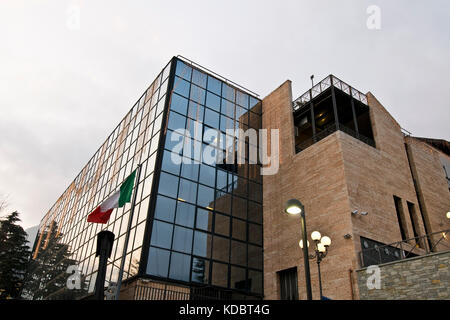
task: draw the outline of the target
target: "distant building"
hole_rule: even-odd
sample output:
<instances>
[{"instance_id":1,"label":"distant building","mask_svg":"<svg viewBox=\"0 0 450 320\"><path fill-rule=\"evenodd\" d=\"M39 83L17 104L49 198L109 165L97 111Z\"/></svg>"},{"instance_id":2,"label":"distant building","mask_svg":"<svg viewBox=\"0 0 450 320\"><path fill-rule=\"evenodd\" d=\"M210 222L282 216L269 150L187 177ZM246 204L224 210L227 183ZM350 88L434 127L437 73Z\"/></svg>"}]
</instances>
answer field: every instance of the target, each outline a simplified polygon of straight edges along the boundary
<instances>
[{"instance_id":1,"label":"distant building","mask_svg":"<svg viewBox=\"0 0 450 320\"><path fill-rule=\"evenodd\" d=\"M297 99L292 98L291 84L288 80L262 100L254 93L182 57L174 57L158 76L41 221L33 250L31 270L24 295L38 299L76 299L89 297L94 291L98 260L95 256L97 232L105 228L115 233L116 239L107 270L106 285L110 296L117 281L131 204L114 211L107 226L87 223L86 216L114 191L140 162L142 170L126 259L121 299L269 299L306 298L302 253L298 245L300 238L300 221L283 214L284 202L291 198L298 198L305 206L308 232L316 230L333 239L328 255L321 264L324 295L332 299L359 299L356 271L367 266L450 249L447 234L449 222L445 215L450 208L450 161L448 141L413 137L403 132L400 126L370 92L365 95L331 74ZM224 139L228 129L244 129L278 129L280 134L279 171L273 175L260 175L261 165L247 161L241 165L229 161L206 164L192 155L190 161L178 163L171 160L175 145L182 139L174 130L187 129L194 145L200 145L203 151L210 142L203 134L209 129L220 130L220 141ZM82 286L78 289L67 288L68 268L72 265L79 265ZM311 272L314 297L319 299L317 272L311 260ZM248 140L244 147L248 154L252 144ZM403 243L401 249L391 244L399 241ZM219 146L216 151L226 150L227 146ZM185 143L184 150L194 147Z\"/></svg>"}]
</instances>

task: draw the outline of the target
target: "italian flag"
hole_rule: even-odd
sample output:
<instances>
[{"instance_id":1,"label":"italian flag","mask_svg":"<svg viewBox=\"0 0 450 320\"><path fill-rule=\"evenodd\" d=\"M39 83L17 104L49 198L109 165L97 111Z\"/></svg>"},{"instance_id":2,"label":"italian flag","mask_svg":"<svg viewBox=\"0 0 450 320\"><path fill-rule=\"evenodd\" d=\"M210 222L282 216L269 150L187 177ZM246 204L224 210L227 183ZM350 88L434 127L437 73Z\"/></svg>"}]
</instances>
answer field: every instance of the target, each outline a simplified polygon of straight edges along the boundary
<instances>
[{"instance_id":1,"label":"italian flag","mask_svg":"<svg viewBox=\"0 0 450 320\"><path fill-rule=\"evenodd\" d=\"M118 208L123 207L126 203L130 202L136 173L136 169L125 180L120 187L120 189L115 192L108 198L99 206L92 212L88 215L87 220L88 222L99 223L103 224L107 223L114 208Z\"/></svg>"}]
</instances>

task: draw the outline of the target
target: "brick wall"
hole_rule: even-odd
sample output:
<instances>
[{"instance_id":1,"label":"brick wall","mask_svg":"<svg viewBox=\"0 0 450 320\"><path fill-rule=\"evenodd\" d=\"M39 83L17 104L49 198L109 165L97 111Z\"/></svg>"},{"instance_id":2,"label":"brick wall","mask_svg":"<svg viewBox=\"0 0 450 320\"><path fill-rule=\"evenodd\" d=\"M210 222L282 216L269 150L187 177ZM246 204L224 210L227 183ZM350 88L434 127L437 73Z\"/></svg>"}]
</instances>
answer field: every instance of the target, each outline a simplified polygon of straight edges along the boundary
<instances>
[{"instance_id":1,"label":"brick wall","mask_svg":"<svg viewBox=\"0 0 450 320\"><path fill-rule=\"evenodd\" d=\"M385 299L389 300L400 299L417 300L430 299L443 299L450 300L450 272L449 268L450 258L450 251L446 251L429 255L404 260L396 262L379 265L380 271L380 289L369 289L367 285L367 279L373 274L368 274L366 268L357 271L360 299L365 300L372 300Z\"/></svg>"}]
</instances>

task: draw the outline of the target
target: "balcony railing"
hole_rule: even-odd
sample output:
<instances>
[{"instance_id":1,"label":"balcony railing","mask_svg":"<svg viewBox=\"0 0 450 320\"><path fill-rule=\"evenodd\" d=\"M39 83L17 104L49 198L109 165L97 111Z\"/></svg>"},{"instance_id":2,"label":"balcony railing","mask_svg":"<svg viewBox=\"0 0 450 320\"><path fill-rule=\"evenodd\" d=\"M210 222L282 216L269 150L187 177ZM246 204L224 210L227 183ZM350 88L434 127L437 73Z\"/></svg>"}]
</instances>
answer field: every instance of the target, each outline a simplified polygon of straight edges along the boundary
<instances>
[{"instance_id":1,"label":"balcony railing","mask_svg":"<svg viewBox=\"0 0 450 320\"><path fill-rule=\"evenodd\" d=\"M331 83L335 87L346 93L366 105L368 105L367 96L338 78L332 75L330 75L315 85L313 87L298 98L294 100L293 105L294 111L296 111L308 103L324 91L331 87Z\"/></svg>"},{"instance_id":2,"label":"balcony railing","mask_svg":"<svg viewBox=\"0 0 450 320\"><path fill-rule=\"evenodd\" d=\"M365 249L361 250L360 254L361 264L364 267L411 258L436 252L438 245L440 245L442 249L450 249L450 243L449 239L450 233L450 229L441 231L389 244L373 247L375 248Z\"/></svg>"}]
</instances>

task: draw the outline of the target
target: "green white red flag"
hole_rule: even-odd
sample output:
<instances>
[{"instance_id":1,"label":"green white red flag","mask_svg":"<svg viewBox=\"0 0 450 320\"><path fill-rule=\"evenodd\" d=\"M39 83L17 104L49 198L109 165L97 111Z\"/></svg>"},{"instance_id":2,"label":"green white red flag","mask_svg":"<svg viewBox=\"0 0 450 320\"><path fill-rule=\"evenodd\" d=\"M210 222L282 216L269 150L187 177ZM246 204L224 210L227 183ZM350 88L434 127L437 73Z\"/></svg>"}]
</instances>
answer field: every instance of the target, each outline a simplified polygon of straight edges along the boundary
<instances>
[{"instance_id":1,"label":"green white red flag","mask_svg":"<svg viewBox=\"0 0 450 320\"><path fill-rule=\"evenodd\" d=\"M88 215L87 220L88 222L99 223L103 224L107 223L113 210L113 209L123 207L126 203L130 202L135 179L136 169L127 177L120 187L120 189L115 192L109 197L99 206L92 212Z\"/></svg>"}]
</instances>

